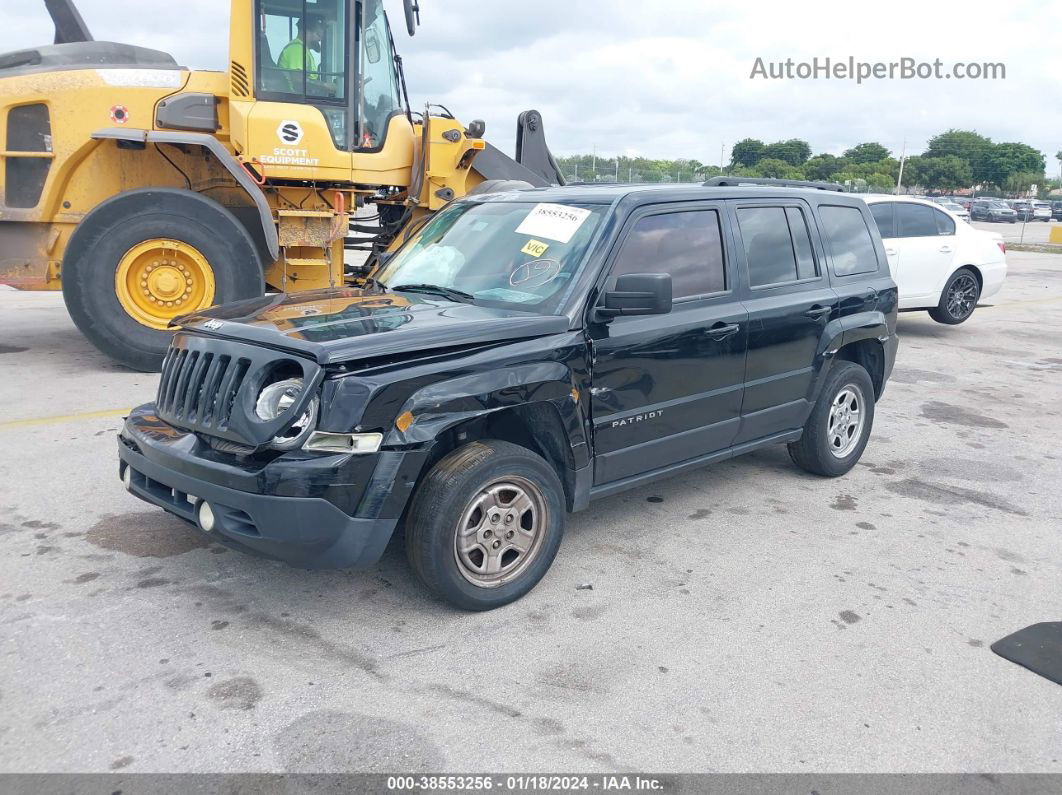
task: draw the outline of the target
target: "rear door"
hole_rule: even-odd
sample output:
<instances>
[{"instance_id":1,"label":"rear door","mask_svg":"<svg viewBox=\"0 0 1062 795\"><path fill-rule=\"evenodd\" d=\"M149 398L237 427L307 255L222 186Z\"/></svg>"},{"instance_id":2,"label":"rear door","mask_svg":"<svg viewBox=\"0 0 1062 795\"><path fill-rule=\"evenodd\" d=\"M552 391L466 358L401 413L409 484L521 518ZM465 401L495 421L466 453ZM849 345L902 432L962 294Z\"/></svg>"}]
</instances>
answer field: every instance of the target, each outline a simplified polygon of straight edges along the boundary
<instances>
[{"instance_id":1,"label":"rear door","mask_svg":"<svg viewBox=\"0 0 1062 795\"><path fill-rule=\"evenodd\" d=\"M934 298L943 280L951 273L956 249L956 231L954 221L944 213L927 205L908 202L895 202L897 238L886 242L887 247L891 244L899 248L899 269L895 275L901 301L908 299Z\"/></svg>"},{"instance_id":2,"label":"rear door","mask_svg":"<svg viewBox=\"0 0 1062 795\"><path fill-rule=\"evenodd\" d=\"M884 201L874 203L869 205L884 244L890 271L894 279L898 278L899 272L899 264L900 248L896 240L897 236L895 220L895 202Z\"/></svg>"},{"instance_id":3,"label":"rear door","mask_svg":"<svg viewBox=\"0 0 1062 795\"><path fill-rule=\"evenodd\" d=\"M743 287L742 298L750 317L740 429L734 441L736 445L802 426L809 411L812 385L822 361L815 355L824 327L837 312L838 300L822 266L822 251L812 226L810 208L801 200L782 199L769 201L735 201L728 204L747 284Z\"/></svg>"},{"instance_id":4,"label":"rear door","mask_svg":"<svg viewBox=\"0 0 1062 795\"><path fill-rule=\"evenodd\" d=\"M872 235L868 219L857 206L820 204L818 214L823 234L823 244L828 254L833 286L839 298L839 315L843 317L869 311L890 311L896 300L894 282L883 262L879 261L878 249Z\"/></svg>"},{"instance_id":5,"label":"rear door","mask_svg":"<svg viewBox=\"0 0 1062 795\"><path fill-rule=\"evenodd\" d=\"M719 202L677 205L657 205L636 211L628 220L609 267L605 290L614 285L617 276L626 273L667 272L673 277L673 308L670 314L613 318L607 323L590 323L588 330L593 351L591 405L594 427L595 485L617 481L729 447L738 427L748 323L745 310L735 297L733 271L725 227L725 208Z\"/></svg>"}]
</instances>

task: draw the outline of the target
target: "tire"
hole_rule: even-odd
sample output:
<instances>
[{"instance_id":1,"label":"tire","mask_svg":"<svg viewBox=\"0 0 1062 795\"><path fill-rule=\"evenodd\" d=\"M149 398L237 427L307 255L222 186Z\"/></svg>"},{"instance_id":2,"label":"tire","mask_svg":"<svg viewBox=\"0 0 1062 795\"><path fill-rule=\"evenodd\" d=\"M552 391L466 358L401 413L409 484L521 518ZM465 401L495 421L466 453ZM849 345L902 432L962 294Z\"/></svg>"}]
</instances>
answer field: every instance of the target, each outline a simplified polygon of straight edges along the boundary
<instances>
[{"instance_id":1,"label":"tire","mask_svg":"<svg viewBox=\"0 0 1062 795\"><path fill-rule=\"evenodd\" d=\"M951 325L957 325L966 321L973 313L980 295L980 285L976 276L971 269L963 267L957 270L949 279L942 291L938 306L928 310L930 317L939 323Z\"/></svg>"},{"instance_id":2,"label":"tire","mask_svg":"<svg viewBox=\"0 0 1062 795\"><path fill-rule=\"evenodd\" d=\"M524 596L538 583L552 564L563 537L565 507L562 484L552 466L531 451L508 442L491 440L471 442L445 456L425 475L414 496L406 520L405 540L408 559L416 574L432 594L459 608L472 611L490 610L510 603ZM519 508L507 512L507 505L516 506L515 489L523 490L531 508L520 513ZM494 515L483 509L488 488L499 495ZM466 556L458 552L459 529L480 528L467 535ZM518 552L509 540L518 532L527 539L528 551ZM499 571L490 575L488 553L499 563ZM526 526L532 526L534 534L527 533Z\"/></svg>"},{"instance_id":3,"label":"tire","mask_svg":"<svg viewBox=\"0 0 1062 795\"><path fill-rule=\"evenodd\" d=\"M826 381L805 425L800 439L787 445L790 457L801 468L813 474L828 477L837 477L848 472L860 458L867 444L872 428L875 408L873 384L867 371L859 365L846 361L836 361L827 375ZM847 424L844 414L837 413L841 405L856 406L860 414L850 441L835 452L837 435L831 432L831 420L835 417ZM850 396L854 404L843 396Z\"/></svg>"},{"instance_id":4,"label":"tire","mask_svg":"<svg viewBox=\"0 0 1062 795\"><path fill-rule=\"evenodd\" d=\"M173 333L165 328L165 318L156 318L156 327L137 317L119 297L120 270L135 252L147 248L141 256L151 258L152 241L176 243L184 255L205 263L202 290L191 297L198 300L181 307L178 300L172 308L162 311L183 314L221 303L264 295L263 265L252 237L235 216L213 200L188 190L150 188L122 193L97 206L77 226L64 255L62 278L64 300L75 325L98 349L123 365L141 371L158 371Z\"/></svg>"}]
</instances>

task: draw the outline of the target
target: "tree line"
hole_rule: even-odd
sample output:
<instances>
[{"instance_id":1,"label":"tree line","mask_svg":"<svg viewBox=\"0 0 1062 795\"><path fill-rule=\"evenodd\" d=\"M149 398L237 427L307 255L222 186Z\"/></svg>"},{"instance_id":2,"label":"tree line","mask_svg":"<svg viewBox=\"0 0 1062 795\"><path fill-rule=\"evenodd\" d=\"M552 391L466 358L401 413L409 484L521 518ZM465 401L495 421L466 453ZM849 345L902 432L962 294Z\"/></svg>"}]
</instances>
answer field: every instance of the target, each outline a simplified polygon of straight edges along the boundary
<instances>
[{"instance_id":1,"label":"tree line","mask_svg":"<svg viewBox=\"0 0 1062 795\"><path fill-rule=\"evenodd\" d=\"M557 158L563 174L571 181L624 182L690 182L721 174L836 182L856 191L892 192L899 179L904 189L945 192L974 188L981 194L1024 194L1035 184L1043 195L1049 188L1044 155L1032 147L1019 142L996 142L973 131L951 129L930 139L924 153L904 157L901 171L901 161L891 150L876 141L857 144L839 156L823 153L813 155L810 143L797 138L769 143L749 137L733 145L729 164L723 169L691 159L662 160L639 157L599 158L592 154ZM1062 149L1055 156L1062 163Z\"/></svg>"}]
</instances>

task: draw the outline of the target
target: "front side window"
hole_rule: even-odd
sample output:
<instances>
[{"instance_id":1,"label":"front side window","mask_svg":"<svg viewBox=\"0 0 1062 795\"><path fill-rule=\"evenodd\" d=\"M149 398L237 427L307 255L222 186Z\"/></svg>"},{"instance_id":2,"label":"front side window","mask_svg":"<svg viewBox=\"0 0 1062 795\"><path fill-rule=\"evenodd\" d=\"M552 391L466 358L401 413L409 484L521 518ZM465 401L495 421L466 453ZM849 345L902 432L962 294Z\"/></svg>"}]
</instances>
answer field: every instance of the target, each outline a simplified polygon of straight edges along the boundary
<instances>
[{"instance_id":1,"label":"front side window","mask_svg":"<svg viewBox=\"0 0 1062 795\"><path fill-rule=\"evenodd\" d=\"M697 210L656 214L640 218L631 228L624 240L614 263L606 290L614 287L617 276L633 273L666 273L671 275L673 299L723 292L726 288L726 281L719 215L716 210Z\"/></svg>"},{"instance_id":2,"label":"front side window","mask_svg":"<svg viewBox=\"0 0 1062 795\"><path fill-rule=\"evenodd\" d=\"M350 42L348 38L348 0L259 0L256 41L257 93L261 99L313 105L321 109L329 123L337 148L346 148L346 116Z\"/></svg>"},{"instance_id":3,"label":"front side window","mask_svg":"<svg viewBox=\"0 0 1062 795\"><path fill-rule=\"evenodd\" d=\"M475 303L549 314L559 307L568 286L573 283L595 230L608 209L606 205L541 203L508 201L482 202L459 202L439 212L384 265L374 279L383 287L401 292L401 288L413 286L422 294L424 284L466 292Z\"/></svg>"},{"instance_id":4,"label":"front side window","mask_svg":"<svg viewBox=\"0 0 1062 795\"><path fill-rule=\"evenodd\" d=\"M819 212L828 241L834 272L838 276L843 276L873 272L879 268L875 246L862 212L857 207L829 206L821 206Z\"/></svg>"}]
</instances>

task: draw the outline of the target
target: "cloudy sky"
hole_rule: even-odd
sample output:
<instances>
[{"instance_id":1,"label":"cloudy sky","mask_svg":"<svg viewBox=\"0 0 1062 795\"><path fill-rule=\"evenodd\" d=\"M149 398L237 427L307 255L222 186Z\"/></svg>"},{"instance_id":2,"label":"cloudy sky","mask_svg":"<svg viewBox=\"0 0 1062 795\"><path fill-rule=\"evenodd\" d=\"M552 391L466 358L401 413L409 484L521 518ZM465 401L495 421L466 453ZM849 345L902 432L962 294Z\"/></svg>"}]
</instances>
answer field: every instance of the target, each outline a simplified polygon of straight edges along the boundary
<instances>
[{"instance_id":1,"label":"cloudy sky","mask_svg":"<svg viewBox=\"0 0 1062 795\"><path fill-rule=\"evenodd\" d=\"M485 119L488 139L511 152L517 112L534 107L544 113L550 146L558 155L581 152L691 158L718 164L721 148L747 136L772 141L792 137L807 139L815 152L839 153L857 142L877 140L898 154L906 139L908 152L920 152L931 135L950 127L973 128L997 141L1024 141L1047 154L1049 174L1059 172L1054 154L1062 145L1062 4L1053 0L944 3L903 0L873 3L676 0L421 0L423 26L412 40L403 32L401 0L387 0L415 106L429 100L447 105L461 120ZM139 44L171 52L184 66L219 69L226 63L228 3L223 0L78 0L82 14L96 38ZM857 86L853 80L750 80L754 61L805 61L814 57L892 62L906 56L923 61L1004 63L1005 80L872 80ZM5 3L0 52L51 40L52 29L41 0Z\"/></svg>"}]
</instances>

